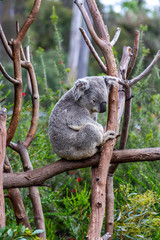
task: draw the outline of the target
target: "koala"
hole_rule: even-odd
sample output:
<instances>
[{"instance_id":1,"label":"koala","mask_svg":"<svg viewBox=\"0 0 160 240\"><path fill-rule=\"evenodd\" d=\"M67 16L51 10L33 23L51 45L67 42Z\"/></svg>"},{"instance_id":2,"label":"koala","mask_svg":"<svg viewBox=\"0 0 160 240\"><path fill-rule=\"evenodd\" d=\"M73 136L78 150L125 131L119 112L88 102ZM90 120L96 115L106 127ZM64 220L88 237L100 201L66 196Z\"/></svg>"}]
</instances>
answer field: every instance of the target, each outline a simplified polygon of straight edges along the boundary
<instances>
[{"instance_id":1,"label":"koala","mask_svg":"<svg viewBox=\"0 0 160 240\"><path fill-rule=\"evenodd\" d=\"M110 131L104 132L102 125L97 122L97 113L102 113L106 111L108 98L109 93L111 85L115 82L110 80L106 76L94 77L87 77L79 79L75 82L73 87L69 91L65 93L57 103L53 109L50 116L49 121L49 134L50 142L55 153L60 157L69 160L78 160L90 157L97 153L107 140L114 138L114 132Z\"/></svg>"}]
</instances>

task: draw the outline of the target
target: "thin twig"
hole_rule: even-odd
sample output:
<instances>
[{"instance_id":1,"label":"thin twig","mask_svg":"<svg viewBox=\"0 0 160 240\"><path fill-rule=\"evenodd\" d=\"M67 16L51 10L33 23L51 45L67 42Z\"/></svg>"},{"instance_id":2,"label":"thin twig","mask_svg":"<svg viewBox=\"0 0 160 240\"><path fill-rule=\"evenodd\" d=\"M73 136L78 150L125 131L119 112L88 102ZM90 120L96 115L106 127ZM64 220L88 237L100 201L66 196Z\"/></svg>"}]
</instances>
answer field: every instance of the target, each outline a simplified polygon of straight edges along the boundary
<instances>
[{"instance_id":1,"label":"thin twig","mask_svg":"<svg viewBox=\"0 0 160 240\"><path fill-rule=\"evenodd\" d=\"M30 95L32 95L32 91L31 80L28 70L27 73L27 84L29 91ZM26 49L26 59L29 63L30 61L30 46L27 46Z\"/></svg>"},{"instance_id":2,"label":"thin twig","mask_svg":"<svg viewBox=\"0 0 160 240\"><path fill-rule=\"evenodd\" d=\"M10 76L9 75L5 70L1 63L0 64L0 70L5 78L14 84L19 84L20 82L20 81L15 79Z\"/></svg>"},{"instance_id":3,"label":"thin twig","mask_svg":"<svg viewBox=\"0 0 160 240\"><path fill-rule=\"evenodd\" d=\"M118 39L120 35L121 29L122 28L117 28L117 30L111 42L110 41L111 46L114 46Z\"/></svg>"},{"instance_id":4,"label":"thin twig","mask_svg":"<svg viewBox=\"0 0 160 240\"><path fill-rule=\"evenodd\" d=\"M127 73L127 78L128 78L132 71L135 65L136 60L139 47L139 43L140 33L139 31L136 31L135 36L133 51L133 54L130 61Z\"/></svg>"},{"instance_id":5,"label":"thin twig","mask_svg":"<svg viewBox=\"0 0 160 240\"><path fill-rule=\"evenodd\" d=\"M80 30L83 36L85 41L93 55L96 60L103 71L105 73L107 73L107 68L100 58L93 45L92 44L85 31L83 28L80 28Z\"/></svg>"},{"instance_id":6,"label":"thin twig","mask_svg":"<svg viewBox=\"0 0 160 240\"><path fill-rule=\"evenodd\" d=\"M20 49L23 60L26 61L26 59L22 45L22 43ZM19 28L20 30L19 25L19 21L16 21L16 29L17 35L19 32Z\"/></svg>"},{"instance_id":7,"label":"thin twig","mask_svg":"<svg viewBox=\"0 0 160 240\"><path fill-rule=\"evenodd\" d=\"M0 26L0 37L4 47L7 53L12 60L12 51L9 45L8 46L8 42L2 28L1 23Z\"/></svg>"},{"instance_id":8,"label":"thin twig","mask_svg":"<svg viewBox=\"0 0 160 240\"><path fill-rule=\"evenodd\" d=\"M1 103L6 100L6 97L2 99L1 98L0 103Z\"/></svg>"},{"instance_id":9,"label":"thin twig","mask_svg":"<svg viewBox=\"0 0 160 240\"><path fill-rule=\"evenodd\" d=\"M159 50L156 55L155 57L148 67L139 75L128 82L128 83L130 87L132 86L143 78L149 74L152 69L159 59L160 57L160 50Z\"/></svg>"}]
</instances>

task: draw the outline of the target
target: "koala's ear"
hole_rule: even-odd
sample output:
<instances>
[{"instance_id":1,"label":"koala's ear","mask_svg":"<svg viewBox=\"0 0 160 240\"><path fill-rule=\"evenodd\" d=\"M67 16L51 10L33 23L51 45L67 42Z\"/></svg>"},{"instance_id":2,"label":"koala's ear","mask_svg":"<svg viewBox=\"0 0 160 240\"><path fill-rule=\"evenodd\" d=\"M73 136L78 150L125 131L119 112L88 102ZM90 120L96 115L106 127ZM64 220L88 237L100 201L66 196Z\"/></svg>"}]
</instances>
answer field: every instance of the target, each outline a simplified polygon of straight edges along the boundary
<instances>
[{"instance_id":1,"label":"koala's ear","mask_svg":"<svg viewBox=\"0 0 160 240\"><path fill-rule=\"evenodd\" d=\"M116 84L116 77L110 77L104 76L104 80L107 86L110 88L112 84L115 88Z\"/></svg>"},{"instance_id":2,"label":"koala's ear","mask_svg":"<svg viewBox=\"0 0 160 240\"><path fill-rule=\"evenodd\" d=\"M84 78L80 79L78 79L75 83L73 87L73 95L75 99L76 102L83 94L84 96L84 92L89 89L89 82Z\"/></svg>"}]
</instances>

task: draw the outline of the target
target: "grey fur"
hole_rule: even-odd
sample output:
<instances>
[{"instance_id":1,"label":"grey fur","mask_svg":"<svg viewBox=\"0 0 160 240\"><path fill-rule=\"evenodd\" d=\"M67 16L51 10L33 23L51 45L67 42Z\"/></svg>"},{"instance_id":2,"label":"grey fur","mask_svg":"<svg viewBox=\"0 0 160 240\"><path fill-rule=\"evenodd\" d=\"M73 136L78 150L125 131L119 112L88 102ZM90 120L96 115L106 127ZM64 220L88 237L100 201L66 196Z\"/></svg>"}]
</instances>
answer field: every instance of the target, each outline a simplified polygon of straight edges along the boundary
<instances>
[{"instance_id":1,"label":"grey fur","mask_svg":"<svg viewBox=\"0 0 160 240\"><path fill-rule=\"evenodd\" d=\"M103 128L96 120L96 114L102 112L106 111L106 107L111 84L115 84L106 77L102 76L100 77L87 77L77 80L72 88L62 96L53 109L50 116L49 123L49 133L50 141L54 151L59 157L70 160L77 160L87 158L93 156L104 143L109 139L114 139L114 131L108 131L104 133Z\"/></svg>"}]
</instances>

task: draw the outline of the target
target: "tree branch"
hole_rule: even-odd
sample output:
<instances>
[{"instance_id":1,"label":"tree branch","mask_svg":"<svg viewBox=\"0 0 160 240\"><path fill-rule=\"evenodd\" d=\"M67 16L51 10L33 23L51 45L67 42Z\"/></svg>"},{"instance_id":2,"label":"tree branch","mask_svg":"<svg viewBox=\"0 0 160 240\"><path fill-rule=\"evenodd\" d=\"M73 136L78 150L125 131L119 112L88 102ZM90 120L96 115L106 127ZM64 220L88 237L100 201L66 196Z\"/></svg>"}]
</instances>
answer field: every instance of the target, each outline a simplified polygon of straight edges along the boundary
<instances>
[{"instance_id":1,"label":"tree branch","mask_svg":"<svg viewBox=\"0 0 160 240\"><path fill-rule=\"evenodd\" d=\"M11 83L15 84L19 84L20 82L20 81L15 79L8 75L8 74L5 70L1 63L0 64L0 70L5 78L11 82Z\"/></svg>"},{"instance_id":2,"label":"tree branch","mask_svg":"<svg viewBox=\"0 0 160 240\"><path fill-rule=\"evenodd\" d=\"M139 75L128 82L128 83L130 87L132 86L139 81L144 77L148 75L152 69L159 59L160 57L160 50L159 50L156 55L155 57L148 67Z\"/></svg>"},{"instance_id":3,"label":"tree branch","mask_svg":"<svg viewBox=\"0 0 160 240\"><path fill-rule=\"evenodd\" d=\"M35 0L34 3L32 10L24 23L22 27L18 33L15 40L16 41L20 43L21 43L27 32L29 28L35 19L39 11L41 3L41 0Z\"/></svg>"},{"instance_id":4,"label":"tree branch","mask_svg":"<svg viewBox=\"0 0 160 240\"><path fill-rule=\"evenodd\" d=\"M81 12L87 26L88 30L92 37L95 42L96 44L97 42L97 44L102 46L103 45L103 41L98 37L93 27L92 22L91 22L87 12L84 6L81 1L77 0L76 0L73 2L77 5Z\"/></svg>"},{"instance_id":5,"label":"tree branch","mask_svg":"<svg viewBox=\"0 0 160 240\"><path fill-rule=\"evenodd\" d=\"M112 47L115 45L118 40L118 39L120 35L121 29L119 28L117 28L117 30L110 44L111 44Z\"/></svg>"},{"instance_id":6,"label":"tree branch","mask_svg":"<svg viewBox=\"0 0 160 240\"><path fill-rule=\"evenodd\" d=\"M105 231L110 233L113 237L114 217L114 199L113 180L113 175L115 171L118 166L118 164L111 164L109 170L108 176L107 178L106 197L106 216ZM119 84L118 104L118 113L117 126L116 133L119 134L119 132L121 120L122 115L124 110L124 106L126 106L126 102L127 104L129 103L124 100L126 100L126 93L129 99L130 88L129 90L127 87L121 86ZM125 82L128 66L130 60L131 52L131 48L126 46L124 46L123 49L122 59L121 60L118 71L118 77L122 79L123 80L120 81ZM126 111L126 117L123 123L123 126L125 126L128 114L127 116L128 111L127 113ZM124 130L123 128L124 132L123 133L123 140L126 136L125 134L129 132ZM127 125L126 128L128 129Z\"/></svg>"},{"instance_id":7,"label":"tree branch","mask_svg":"<svg viewBox=\"0 0 160 240\"><path fill-rule=\"evenodd\" d=\"M101 68L103 72L107 74L107 68L102 61L99 56L92 44L85 31L83 28L80 28L80 30L82 34L85 41L93 55L96 60Z\"/></svg>"},{"instance_id":8,"label":"tree branch","mask_svg":"<svg viewBox=\"0 0 160 240\"><path fill-rule=\"evenodd\" d=\"M28 70L27 73L27 84L30 95L32 96L32 89L30 76ZM26 49L26 60L27 62L31 62L30 59L30 46L27 46Z\"/></svg>"},{"instance_id":9,"label":"tree branch","mask_svg":"<svg viewBox=\"0 0 160 240\"><path fill-rule=\"evenodd\" d=\"M19 188L21 187L40 186L48 179L59 174L64 172L81 168L92 167L90 166L95 167L99 164L100 154L96 154L91 158L83 160L76 161L72 161L61 159L49 165L45 166L41 168L26 172L18 173L4 173L4 187L5 189L18 187ZM112 155L111 163L115 164L119 163L138 162L149 161L153 161L160 160L160 148L147 148L143 149L136 149L118 150L113 152L113 157Z\"/></svg>"},{"instance_id":10,"label":"tree branch","mask_svg":"<svg viewBox=\"0 0 160 240\"><path fill-rule=\"evenodd\" d=\"M34 3L34 5L30 14L27 19L23 25L21 29L18 33L15 39L11 41L12 47L13 56L14 70L14 75L15 79L20 81L19 85L15 85L15 90L14 107L12 117L7 133L7 145L9 144L13 137L15 133L16 129L18 125L21 110L22 100L22 77L21 62L21 58L20 53L21 43L27 31L32 23L35 19L40 7L41 1L42 0L35 0Z\"/></svg>"},{"instance_id":11,"label":"tree branch","mask_svg":"<svg viewBox=\"0 0 160 240\"><path fill-rule=\"evenodd\" d=\"M6 117L6 109L0 109L0 229L5 226L5 204L4 200L3 185L3 172L4 160L6 152Z\"/></svg>"},{"instance_id":12,"label":"tree branch","mask_svg":"<svg viewBox=\"0 0 160 240\"><path fill-rule=\"evenodd\" d=\"M8 42L3 31L1 24L0 25L0 37L4 47L7 53L12 60L12 51L9 45L8 46Z\"/></svg>"},{"instance_id":13,"label":"tree branch","mask_svg":"<svg viewBox=\"0 0 160 240\"><path fill-rule=\"evenodd\" d=\"M30 128L26 137L24 141L24 145L28 148L28 147L32 141L36 132L38 124L39 116L39 97L38 88L37 84L36 77L34 70L34 69L31 63L27 62L26 65L26 67L28 71L30 78L31 82L32 94L32 105L33 103L32 118Z\"/></svg>"},{"instance_id":14,"label":"tree branch","mask_svg":"<svg viewBox=\"0 0 160 240\"><path fill-rule=\"evenodd\" d=\"M21 195L20 190L17 188L11 188L13 189L8 189L8 195L13 207L14 212L16 217L17 225L22 224L30 229L32 229L31 228L28 217L26 213L25 209ZM6 173L13 173L12 169L7 156L5 158L5 165L7 169Z\"/></svg>"},{"instance_id":15,"label":"tree branch","mask_svg":"<svg viewBox=\"0 0 160 240\"><path fill-rule=\"evenodd\" d=\"M136 60L139 47L139 42L140 32L138 31L136 31L135 37L133 50L133 54L131 58L131 61L130 61L127 73L127 78L128 78L132 71L135 65Z\"/></svg>"}]
</instances>

